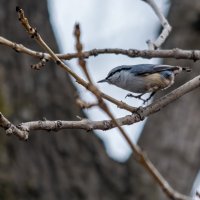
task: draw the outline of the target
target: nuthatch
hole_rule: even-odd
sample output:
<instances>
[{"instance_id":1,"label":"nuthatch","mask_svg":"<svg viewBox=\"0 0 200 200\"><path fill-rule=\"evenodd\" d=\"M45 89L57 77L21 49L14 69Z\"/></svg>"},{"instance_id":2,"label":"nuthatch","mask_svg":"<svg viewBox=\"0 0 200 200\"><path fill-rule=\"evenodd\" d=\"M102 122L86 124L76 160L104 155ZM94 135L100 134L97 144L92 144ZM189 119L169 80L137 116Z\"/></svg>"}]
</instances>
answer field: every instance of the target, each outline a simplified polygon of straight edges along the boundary
<instances>
[{"instance_id":1,"label":"nuthatch","mask_svg":"<svg viewBox=\"0 0 200 200\"><path fill-rule=\"evenodd\" d=\"M142 93L139 95L134 95L130 93L125 96L127 97L134 97L143 100L144 103L151 99L151 98L157 91L165 89L169 87L174 84L175 75L179 73L183 70L188 71L191 69L178 66L174 66L158 64L140 64L138 65L124 65L113 68L108 74L106 78L102 80L98 81L98 83L106 82L110 84L112 84L116 86L134 93ZM151 95L146 99L142 99L141 97L146 93L151 93Z\"/></svg>"}]
</instances>

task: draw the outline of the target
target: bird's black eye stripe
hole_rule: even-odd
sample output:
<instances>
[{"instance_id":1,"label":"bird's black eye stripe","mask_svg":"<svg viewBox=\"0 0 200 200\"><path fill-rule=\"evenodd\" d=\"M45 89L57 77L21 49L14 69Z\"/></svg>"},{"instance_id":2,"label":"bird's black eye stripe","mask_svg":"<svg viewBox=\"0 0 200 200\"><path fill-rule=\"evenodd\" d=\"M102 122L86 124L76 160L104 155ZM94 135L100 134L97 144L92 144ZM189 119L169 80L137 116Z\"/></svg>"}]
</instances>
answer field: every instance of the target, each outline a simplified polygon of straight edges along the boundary
<instances>
[{"instance_id":1,"label":"bird's black eye stripe","mask_svg":"<svg viewBox=\"0 0 200 200\"><path fill-rule=\"evenodd\" d=\"M106 79L107 79L114 75L114 74L123 70L123 71L127 70L127 71L131 69L131 67L129 68L125 67L127 68L121 68L114 71L113 72L111 71L108 75Z\"/></svg>"}]
</instances>

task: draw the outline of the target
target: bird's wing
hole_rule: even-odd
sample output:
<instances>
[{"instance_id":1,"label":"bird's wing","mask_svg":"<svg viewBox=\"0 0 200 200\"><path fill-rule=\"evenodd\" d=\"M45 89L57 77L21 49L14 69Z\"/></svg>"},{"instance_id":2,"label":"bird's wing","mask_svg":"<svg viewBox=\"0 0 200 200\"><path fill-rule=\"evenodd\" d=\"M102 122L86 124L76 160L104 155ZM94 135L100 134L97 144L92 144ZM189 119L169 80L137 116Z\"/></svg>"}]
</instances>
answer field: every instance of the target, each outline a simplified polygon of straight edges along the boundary
<instances>
[{"instance_id":1,"label":"bird's wing","mask_svg":"<svg viewBox=\"0 0 200 200\"><path fill-rule=\"evenodd\" d=\"M168 70L169 71L173 71L179 69L175 66L165 65L158 65L148 64L144 64L142 65L136 65L132 66L131 71L131 73L135 73L133 74L140 76L145 76L151 74L160 72Z\"/></svg>"},{"instance_id":2,"label":"bird's wing","mask_svg":"<svg viewBox=\"0 0 200 200\"><path fill-rule=\"evenodd\" d=\"M113 75L114 74L121 71L130 70L130 73L133 73L135 75L142 76L146 76L146 75L160 72L168 70L173 71L173 70L177 70L177 67L168 65L163 65L147 64L141 64L137 65L124 65L113 68L108 74L109 75L105 78L107 79Z\"/></svg>"}]
</instances>

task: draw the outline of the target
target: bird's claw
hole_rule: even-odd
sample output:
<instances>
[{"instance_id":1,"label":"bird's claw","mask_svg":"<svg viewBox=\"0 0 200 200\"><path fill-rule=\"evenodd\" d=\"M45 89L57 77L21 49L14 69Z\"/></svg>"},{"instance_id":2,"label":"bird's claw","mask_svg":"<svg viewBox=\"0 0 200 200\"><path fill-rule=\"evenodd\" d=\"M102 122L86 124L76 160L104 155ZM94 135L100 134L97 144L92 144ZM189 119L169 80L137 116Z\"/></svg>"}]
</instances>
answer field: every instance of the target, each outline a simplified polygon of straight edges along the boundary
<instances>
[{"instance_id":1,"label":"bird's claw","mask_svg":"<svg viewBox=\"0 0 200 200\"><path fill-rule=\"evenodd\" d=\"M139 99L143 101L143 105L145 105L150 99L151 98L144 99L140 98L142 99Z\"/></svg>"},{"instance_id":2,"label":"bird's claw","mask_svg":"<svg viewBox=\"0 0 200 200\"><path fill-rule=\"evenodd\" d=\"M133 97L142 101L143 101L143 105L148 102L151 98L153 96L151 96L146 99L144 99L142 98L143 94L138 95L134 95L130 93L128 93L125 97L125 98L129 97Z\"/></svg>"},{"instance_id":3,"label":"bird's claw","mask_svg":"<svg viewBox=\"0 0 200 200\"><path fill-rule=\"evenodd\" d=\"M130 97L132 97L137 98L137 97L130 93L128 93L125 97L125 98Z\"/></svg>"}]
</instances>

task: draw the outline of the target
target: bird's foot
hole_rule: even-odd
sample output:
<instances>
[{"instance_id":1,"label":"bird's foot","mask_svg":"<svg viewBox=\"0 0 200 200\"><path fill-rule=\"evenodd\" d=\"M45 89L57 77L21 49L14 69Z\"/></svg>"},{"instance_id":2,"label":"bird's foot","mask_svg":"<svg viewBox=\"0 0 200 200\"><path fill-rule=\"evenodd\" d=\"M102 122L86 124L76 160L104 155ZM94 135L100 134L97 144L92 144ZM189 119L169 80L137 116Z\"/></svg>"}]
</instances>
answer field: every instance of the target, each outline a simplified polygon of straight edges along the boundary
<instances>
[{"instance_id":1,"label":"bird's foot","mask_svg":"<svg viewBox=\"0 0 200 200\"><path fill-rule=\"evenodd\" d=\"M142 101L143 101L143 105L147 103L152 97L155 93L152 93L147 99L143 99L142 96L145 94L135 95L134 95L130 93L128 93L125 98L129 97L133 97Z\"/></svg>"},{"instance_id":2,"label":"bird's foot","mask_svg":"<svg viewBox=\"0 0 200 200\"><path fill-rule=\"evenodd\" d=\"M148 101L152 98L150 97L146 98L148 99L142 99L141 97L142 102L143 100L143 104L144 106L147 102L148 104Z\"/></svg>"},{"instance_id":3,"label":"bird's foot","mask_svg":"<svg viewBox=\"0 0 200 200\"><path fill-rule=\"evenodd\" d=\"M130 93L128 93L125 97L125 98L129 97L133 97L136 98L141 99L141 97L143 94L138 95L134 95Z\"/></svg>"},{"instance_id":4,"label":"bird's foot","mask_svg":"<svg viewBox=\"0 0 200 200\"><path fill-rule=\"evenodd\" d=\"M134 97L135 98L143 101L143 105L144 104L146 103L146 100L142 98L143 94L138 95L134 95L130 93L128 93L125 97L125 98L130 97Z\"/></svg>"}]
</instances>

